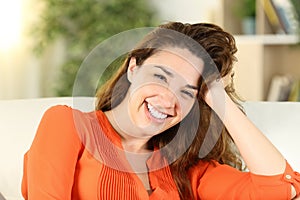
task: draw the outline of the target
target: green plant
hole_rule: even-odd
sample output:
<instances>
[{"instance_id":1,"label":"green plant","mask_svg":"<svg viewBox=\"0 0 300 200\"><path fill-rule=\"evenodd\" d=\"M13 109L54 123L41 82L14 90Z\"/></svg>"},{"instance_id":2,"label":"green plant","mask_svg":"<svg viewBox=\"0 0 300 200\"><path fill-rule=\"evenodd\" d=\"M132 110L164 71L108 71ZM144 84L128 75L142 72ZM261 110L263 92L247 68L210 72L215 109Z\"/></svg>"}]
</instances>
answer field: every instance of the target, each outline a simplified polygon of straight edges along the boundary
<instances>
[{"instance_id":1,"label":"green plant","mask_svg":"<svg viewBox=\"0 0 300 200\"><path fill-rule=\"evenodd\" d=\"M300 1L298 0L291 0L291 2L294 8L295 14L295 16L298 22L298 33L300 38Z\"/></svg>"},{"instance_id":2,"label":"green plant","mask_svg":"<svg viewBox=\"0 0 300 200\"><path fill-rule=\"evenodd\" d=\"M294 9L295 19L296 17L297 22L297 26L296 33L298 36L298 40L297 44L299 48L300 44L300 1L298 0L291 0L292 5Z\"/></svg>"},{"instance_id":3,"label":"green plant","mask_svg":"<svg viewBox=\"0 0 300 200\"><path fill-rule=\"evenodd\" d=\"M300 1L298 0L291 0L293 7L294 5L294 10L295 10L298 21L300 21Z\"/></svg>"},{"instance_id":4,"label":"green plant","mask_svg":"<svg viewBox=\"0 0 300 200\"><path fill-rule=\"evenodd\" d=\"M116 34L129 29L140 27L151 26L156 25L156 14L154 9L148 5L146 0L60 0L41 0L45 7L39 20L33 27L33 35L36 41L35 52L41 53L52 43L59 38L63 38L67 48L65 63L61 67L60 80L55 89L57 96L70 96L72 92L73 83L80 65L84 59L93 48L102 41Z\"/></svg>"},{"instance_id":5,"label":"green plant","mask_svg":"<svg viewBox=\"0 0 300 200\"><path fill-rule=\"evenodd\" d=\"M255 17L256 15L256 0L239 0L235 5L234 12L236 15L237 16L243 19L243 18L250 17Z\"/></svg>"}]
</instances>

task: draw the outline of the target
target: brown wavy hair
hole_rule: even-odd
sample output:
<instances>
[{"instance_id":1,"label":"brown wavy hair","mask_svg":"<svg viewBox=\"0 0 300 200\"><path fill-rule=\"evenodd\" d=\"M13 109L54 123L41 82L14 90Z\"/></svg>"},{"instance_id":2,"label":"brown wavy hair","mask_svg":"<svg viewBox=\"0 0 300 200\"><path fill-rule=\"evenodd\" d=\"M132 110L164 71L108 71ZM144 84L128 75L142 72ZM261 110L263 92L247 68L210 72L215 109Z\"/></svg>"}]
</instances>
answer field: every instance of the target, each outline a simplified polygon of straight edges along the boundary
<instances>
[{"instance_id":1,"label":"brown wavy hair","mask_svg":"<svg viewBox=\"0 0 300 200\"><path fill-rule=\"evenodd\" d=\"M110 80L105 83L97 92L97 101L96 110L108 111L112 109L120 103L124 98L130 85L126 75L130 57L136 58L137 65L141 65L148 58L164 47L175 47L186 48L204 61L204 69L201 77L199 81L199 88L197 100L188 115L180 123L158 135L154 136L148 143L149 149L155 146L160 148L165 147L162 153L165 157L171 161L170 168L181 199L194 199L189 180L188 172L191 167L197 164L199 160L210 161L215 160L222 164L227 164L242 170L243 162L231 137L221 121L213 110L205 103L204 98L207 91L207 85L211 81L225 76L232 72L233 65L236 60L235 54L237 50L233 36L218 26L210 23L186 24L178 22L171 22L161 25L148 34L126 57L122 65ZM225 89L231 98L238 104L239 99L235 92L232 81ZM168 31L173 31L185 36L180 40ZM200 49L194 43L189 42L191 39L204 48ZM204 144L203 141L207 137L211 144ZM199 154L200 150L208 152L204 156ZM177 156L180 152L184 152L178 159ZM172 139L172 145L168 145Z\"/></svg>"}]
</instances>

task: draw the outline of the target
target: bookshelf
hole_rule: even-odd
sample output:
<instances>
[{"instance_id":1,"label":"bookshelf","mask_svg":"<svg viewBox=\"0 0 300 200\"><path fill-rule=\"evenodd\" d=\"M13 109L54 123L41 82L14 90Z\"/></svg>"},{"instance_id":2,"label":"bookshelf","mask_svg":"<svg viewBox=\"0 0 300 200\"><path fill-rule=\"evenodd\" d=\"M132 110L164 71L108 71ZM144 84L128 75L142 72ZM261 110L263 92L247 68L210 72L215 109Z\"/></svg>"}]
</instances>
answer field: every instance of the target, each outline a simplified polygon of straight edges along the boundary
<instances>
[{"instance_id":1,"label":"bookshelf","mask_svg":"<svg viewBox=\"0 0 300 200\"><path fill-rule=\"evenodd\" d=\"M263 0L256 0L256 30L254 35L243 35L241 28L241 20L232 12L235 4L241 0L221 0L221 9L218 23L226 30L235 35L238 49L237 57L238 61L235 65L234 70L236 75L235 80L236 89L240 96L246 100L259 101L266 100L270 86L272 78L277 75L289 75L297 79L300 79L300 48L298 35L292 35L283 33L279 34L274 32L266 15L263 5Z\"/></svg>"}]
</instances>

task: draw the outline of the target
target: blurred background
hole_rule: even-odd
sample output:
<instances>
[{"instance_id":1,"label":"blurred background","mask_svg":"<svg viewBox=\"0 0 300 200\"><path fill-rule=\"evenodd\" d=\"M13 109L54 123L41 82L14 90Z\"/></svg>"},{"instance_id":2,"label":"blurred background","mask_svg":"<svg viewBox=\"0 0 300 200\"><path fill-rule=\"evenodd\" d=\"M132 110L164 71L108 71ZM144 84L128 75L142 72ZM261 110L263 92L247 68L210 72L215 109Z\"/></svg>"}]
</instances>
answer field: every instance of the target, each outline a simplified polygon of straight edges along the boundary
<instances>
[{"instance_id":1,"label":"blurred background","mask_svg":"<svg viewBox=\"0 0 300 200\"><path fill-rule=\"evenodd\" d=\"M299 17L300 7L298 0L192 0L185 1L177 0L87 0L9 0L11 1L0 1L0 99L17 99L64 96L71 96L73 83L78 69L83 60L94 47L102 41L116 34L133 28L155 26L168 21L178 21L191 23L206 22L216 23L235 36L239 50L237 55L238 59L235 69L236 78L235 83L238 92L244 100L293 101L299 101L300 79Z\"/></svg>"}]
</instances>

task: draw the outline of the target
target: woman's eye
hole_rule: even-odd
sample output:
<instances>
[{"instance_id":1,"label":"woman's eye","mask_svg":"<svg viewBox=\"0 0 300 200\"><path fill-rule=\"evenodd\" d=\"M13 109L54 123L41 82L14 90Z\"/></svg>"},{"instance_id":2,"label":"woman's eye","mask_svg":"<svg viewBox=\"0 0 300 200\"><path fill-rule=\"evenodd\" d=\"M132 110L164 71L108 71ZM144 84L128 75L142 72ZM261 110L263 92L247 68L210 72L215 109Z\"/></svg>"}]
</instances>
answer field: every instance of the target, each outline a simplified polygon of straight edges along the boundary
<instances>
[{"instance_id":1,"label":"woman's eye","mask_svg":"<svg viewBox=\"0 0 300 200\"><path fill-rule=\"evenodd\" d=\"M158 74L154 74L154 78L155 77L167 83L167 79L164 75Z\"/></svg>"},{"instance_id":2,"label":"woman's eye","mask_svg":"<svg viewBox=\"0 0 300 200\"><path fill-rule=\"evenodd\" d=\"M191 98L194 98L195 97L194 94L186 90L181 90L182 93L187 96Z\"/></svg>"}]
</instances>

